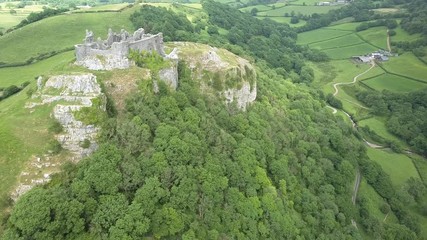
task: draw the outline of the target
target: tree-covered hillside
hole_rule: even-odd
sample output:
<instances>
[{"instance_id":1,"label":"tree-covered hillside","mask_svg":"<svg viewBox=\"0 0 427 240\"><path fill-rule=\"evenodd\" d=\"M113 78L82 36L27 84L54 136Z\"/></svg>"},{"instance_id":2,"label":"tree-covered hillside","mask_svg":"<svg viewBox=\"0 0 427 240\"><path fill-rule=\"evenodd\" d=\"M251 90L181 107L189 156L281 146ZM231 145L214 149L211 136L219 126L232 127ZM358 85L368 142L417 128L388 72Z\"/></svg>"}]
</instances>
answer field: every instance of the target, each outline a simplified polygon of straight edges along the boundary
<instances>
[{"instance_id":1,"label":"tree-covered hillside","mask_svg":"<svg viewBox=\"0 0 427 240\"><path fill-rule=\"evenodd\" d=\"M216 2L206 1L200 18L192 22L165 8L144 7L130 17L135 27L146 27L164 32L167 40L194 40L225 48L253 60L257 71L257 100L243 112L234 105L226 105L222 99L201 93L201 82L193 78L191 69L182 60L179 64L179 85L175 92L159 81L159 93L154 93L151 79L144 79L139 82L138 90L127 97L125 110L118 113L110 108L108 118L102 125L98 151L76 165L68 164L48 184L37 187L21 197L5 221L4 239L142 239L146 238L189 239L362 239L362 233L380 239L421 239L419 222L404 208L403 194L395 192L389 177L378 164L369 160L363 143L357 131L340 117L335 117L326 106L323 93L308 86L313 79L313 70L306 64L305 60L322 61L327 59L320 53L295 44L296 32L288 26L265 20L260 20ZM355 178L362 174L395 215L394 222L379 222L364 208L360 208L352 202ZM423 198L424 189L417 192ZM165 23L164 19L170 20L175 22Z\"/></svg>"}]
</instances>

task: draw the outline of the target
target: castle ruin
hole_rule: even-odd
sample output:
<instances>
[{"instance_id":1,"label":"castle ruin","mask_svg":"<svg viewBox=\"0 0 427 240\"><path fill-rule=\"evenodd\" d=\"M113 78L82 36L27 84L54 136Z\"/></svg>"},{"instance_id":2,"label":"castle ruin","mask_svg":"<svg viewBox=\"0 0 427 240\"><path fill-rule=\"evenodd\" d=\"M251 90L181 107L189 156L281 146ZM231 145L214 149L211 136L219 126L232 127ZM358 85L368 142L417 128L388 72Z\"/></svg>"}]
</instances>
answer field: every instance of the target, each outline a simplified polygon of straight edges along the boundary
<instances>
[{"instance_id":1,"label":"castle ruin","mask_svg":"<svg viewBox=\"0 0 427 240\"><path fill-rule=\"evenodd\" d=\"M102 41L101 37L94 41L94 35L92 31L86 30L86 36L82 44L75 45L76 62L78 65L82 65L92 70L102 70L121 69L128 68L130 63L127 57L130 51L131 50L144 51L155 51L163 57L166 57L163 44L163 33L154 34L146 34L143 28L140 28L131 35L126 31L122 29L120 33L116 33L109 29L107 39Z\"/></svg>"}]
</instances>

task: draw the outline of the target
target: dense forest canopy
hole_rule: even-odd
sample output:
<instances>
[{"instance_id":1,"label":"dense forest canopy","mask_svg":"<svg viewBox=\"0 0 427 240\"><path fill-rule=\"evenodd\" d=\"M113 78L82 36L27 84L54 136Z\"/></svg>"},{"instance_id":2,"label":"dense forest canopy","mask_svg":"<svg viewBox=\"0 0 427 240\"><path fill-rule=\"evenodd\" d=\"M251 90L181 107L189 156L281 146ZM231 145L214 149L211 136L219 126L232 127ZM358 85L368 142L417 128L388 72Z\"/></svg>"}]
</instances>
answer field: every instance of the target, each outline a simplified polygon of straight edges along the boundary
<instances>
[{"instance_id":1,"label":"dense forest canopy","mask_svg":"<svg viewBox=\"0 0 427 240\"><path fill-rule=\"evenodd\" d=\"M320 91L307 87L313 79L313 70L305 64L305 60L320 61L328 60L324 54L296 45L297 32L287 25L254 18L226 5L204 0L203 7L209 19L191 23L185 17L167 9L144 6L130 17L135 28L144 27L151 31L163 31L166 40L199 41L226 48L236 53L253 58L257 67L257 101L244 112L233 106L227 106L216 98L201 94L199 82L191 78L191 70L183 63L179 63L179 88L172 92L160 81L158 94L153 94L151 81L146 80L139 83L139 90L127 99L125 112L119 116L111 108L109 118L102 125L99 151L76 165L69 164L46 185L34 188L16 203L6 223L5 239L141 239L145 237L199 239L362 239L360 232L351 224L354 219L369 235L379 239L415 239L420 237L420 225L416 218L405 209L404 205L421 199L426 190L416 188L420 180L414 180L401 190L395 191L389 177L378 164L368 159L365 148L357 131L340 118L335 116L326 108L325 97ZM361 198L359 208L351 202L354 177L360 171L368 182L396 215L396 221L389 223L377 221L364 206L365 202ZM414 98L411 107L416 111L424 107L423 98ZM392 109L387 113L398 119L404 112L395 117ZM201 30L206 30L210 38L203 37ZM219 34L219 29L229 30L227 34Z\"/></svg>"}]
</instances>

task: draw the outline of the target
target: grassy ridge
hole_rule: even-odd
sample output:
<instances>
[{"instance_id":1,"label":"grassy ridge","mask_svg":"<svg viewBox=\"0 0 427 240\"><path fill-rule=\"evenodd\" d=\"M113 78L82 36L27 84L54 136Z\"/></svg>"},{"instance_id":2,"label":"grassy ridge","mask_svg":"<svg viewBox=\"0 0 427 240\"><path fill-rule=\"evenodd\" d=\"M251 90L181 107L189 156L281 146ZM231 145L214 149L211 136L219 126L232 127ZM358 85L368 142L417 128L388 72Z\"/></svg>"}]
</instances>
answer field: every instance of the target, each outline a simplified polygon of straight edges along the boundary
<instances>
[{"instance_id":1,"label":"grassy ridge","mask_svg":"<svg viewBox=\"0 0 427 240\"><path fill-rule=\"evenodd\" d=\"M75 44L81 42L85 36L85 29L91 29L97 37L105 38L109 27L117 31L123 28L129 30L133 28L129 20L129 16L136 8L132 8L119 13L94 13L66 14L45 19L26 26L10 33L0 38L0 62L11 63L24 62L31 57L35 57L42 53L60 50L71 47Z\"/></svg>"}]
</instances>

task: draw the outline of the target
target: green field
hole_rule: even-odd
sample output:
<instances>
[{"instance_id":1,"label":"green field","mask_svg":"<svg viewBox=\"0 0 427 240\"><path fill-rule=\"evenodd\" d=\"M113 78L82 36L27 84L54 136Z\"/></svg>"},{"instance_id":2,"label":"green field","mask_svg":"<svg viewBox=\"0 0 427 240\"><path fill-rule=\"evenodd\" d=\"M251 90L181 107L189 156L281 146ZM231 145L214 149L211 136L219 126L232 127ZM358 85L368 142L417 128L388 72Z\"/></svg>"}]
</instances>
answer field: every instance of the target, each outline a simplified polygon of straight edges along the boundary
<instances>
[{"instance_id":1,"label":"green field","mask_svg":"<svg viewBox=\"0 0 427 240\"><path fill-rule=\"evenodd\" d=\"M258 11L259 12L267 11L272 9L272 7L268 5L252 5L254 6L250 6L238 9L241 10L239 11L250 13L252 9L256 8Z\"/></svg>"},{"instance_id":2,"label":"green field","mask_svg":"<svg viewBox=\"0 0 427 240\"><path fill-rule=\"evenodd\" d=\"M390 177L392 182L396 187L401 186L406 182L410 177L419 178L419 175L411 159L406 156L406 155L394 153L390 151L376 149L368 148L367 152L370 159L380 164L383 169Z\"/></svg>"},{"instance_id":3,"label":"green field","mask_svg":"<svg viewBox=\"0 0 427 240\"><path fill-rule=\"evenodd\" d=\"M73 11L75 12L88 12L105 11L119 11L125 8L130 5L127 3L122 3L120 4L115 4L101 5L89 8L84 8Z\"/></svg>"},{"instance_id":4,"label":"green field","mask_svg":"<svg viewBox=\"0 0 427 240\"><path fill-rule=\"evenodd\" d=\"M409 79L407 78L391 74L386 73L376 77L363 81L366 85L378 91L387 90L389 90L395 92L408 92L418 90L425 88L427 88L427 84Z\"/></svg>"},{"instance_id":5,"label":"green field","mask_svg":"<svg viewBox=\"0 0 427 240\"><path fill-rule=\"evenodd\" d=\"M340 8L340 6L285 6L287 7L278 8L263 12L259 12L257 16L284 16L286 12L287 13L290 14L293 12L296 14L300 13L304 15L309 15L315 13L327 13L329 10L336 9Z\"/></svg>"},{"instance_id":6,"label":"green field","mask_svg":"<svg viewBox=\"0 0 427 240\"><path fill-rule=\"evenodd\" d=\"M310 48L323 50L324 49L341 48L346 46L350 46L363 43L363 40L359 38L356 34L349 34L351 35L346 35L341 37L328 40L321 42L317 42L309 45Z\"/></svg>"},{"instance_id":7,"label":"green field","mask_svg":"<svg viewBox=\"0 0 427 240\"><path fill-rule=\"evenodd\" d=\"M291 24L290 21L291 21L291 17L256 17L259 19L270 19L279 23L284 23L288 24L292 27L297 27L305 25L306 21L302 20L299 20L299 22L295 24Z\"/></svg>"},{"instance_id":8,"label":"green field","mask_svg":"<svg viewBox=\"0 0 427 240\"><path fill-rule=\"evenodd\" d=\"M338 30L322 28L315 30L306 32L299 34L298 35L297 43L302 45L307 44L318 42L321 42L330 39L337 38L342 36L352 34L347 31Z\"/></svg>"},{"instance_id":9,"label":"green field","mask_svg":"<svg viewBox=\"0 0 427 240\"><path fill-rule=\"evenodd\" d=\"M422 62L418 59L410 52L407 52L397 57L392 57L389 61L384 63L383 66L389 72L398 74L417 79L423 81L427 82L427 65Z\"/></svg>"},{"instance_id":10,"label":"green field","mask_svg":"<svg viewBox=\"0 0 427 240\"><path fill-rule=\"evenodd\" d=\"M386 27L374 27L363 31L358 32L357 34L363 39L373 45L379 48L387 50L387 31Z\"/></svg>"},{"instance_id":11,"label":"green field","mask_svg":"<svg viewBox=\"0 0 427 240\"><path fill-rule=\"evenodd\" d=\"M77 43L81 42L85 36L85 30L89 29L94 32L95 38L99 36L105 38L109 27L118 32L122 28L130 30L133 28L129 20L129 16L136 8L132 8L119 13L85 13L61 15L45 19L26 26L19 30L7 34L0 38L0 62L12 63L15 62L24 62L31 57L35 57L39 54L73 47Z\"/></svg>"},{"instance_id":12,"label":"green field","mask_svg":"<svg viewBox=\"0 0 427 240\"><path fill-rule=\"evenodd\" d=\"M348 59L356 55L364 55L372 52L377 50L378 49L369 44L365 43L361 43L356 45L338 48L328 49L324 51L331 59Z\"/></svg>"},{"instance_id":13,"label":"green field","mask_svg":"<svg viewBox=\"0 0 427 240\"><path fill-rule=\"evenodd\" d=\"M357 26L361 24L360 22L347 22L349 23L344 23L330 26L324 28L330 29L341 30L350 31L354 32ZM350 20L352 20L351 18Z\"/></svg>"},{"instance_id":14,"label":"green field","mask_svg":"<svg viewBox=\"0 0 427 240\"><path fill-rule=\"evenodd\" d=\"M74 51L70 51L68 52L62 53L55 56L39 62L30 65L18 67L0 68L0 87L7 87L13 84L17 86L24 82L29 81L34 81L35 77L42 75L46 75L53 71L61 71L61 68L69 63L74 57Z\"/></svg>"},{"instance_id":15,"label":"green field","mask_svg":"<svg viewBox=\"0 0 427 240\"><path fill-rule=\"evenodd\" d=\"M26 6L23 8L13 8L16 12L16 14L10 14L10 8L6 7L6 5L10 3L17 5L20 2L2 2L4 3L0 3L1 8L0 9L0 31L4 31L18 24L24 19L32 12L39 12L43 10L42 7L45 5L30 5Z\"/></svg>"}]
</instances>

